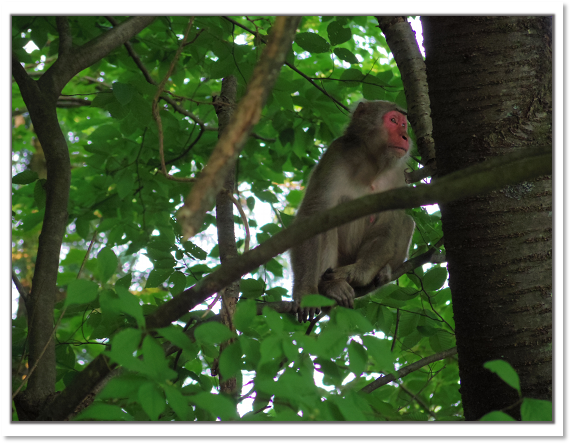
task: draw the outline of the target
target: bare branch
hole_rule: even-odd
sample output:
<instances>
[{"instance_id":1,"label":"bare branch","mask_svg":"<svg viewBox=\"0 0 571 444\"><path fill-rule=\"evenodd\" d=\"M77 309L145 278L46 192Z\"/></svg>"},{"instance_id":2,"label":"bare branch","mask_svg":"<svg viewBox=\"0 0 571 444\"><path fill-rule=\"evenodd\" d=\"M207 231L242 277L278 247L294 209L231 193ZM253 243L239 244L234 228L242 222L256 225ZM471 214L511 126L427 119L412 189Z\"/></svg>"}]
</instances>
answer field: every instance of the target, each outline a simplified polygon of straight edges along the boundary
<instances>
[{"instance_id":1,"label":"bare branch","mask_svg":"<svg viewBox=\"0 0 571 444\"><path fill-rule=\"evenodd\" d=\"M414 363L404 367L392 374L380 377L371 383L361 389L361 392L370 393L376 389L395 380L403 377L431 363L445 359L456 354L457 352L457 347L452 348L422 359Z\"/></svg>"},{"instance_id":2,"label":"bare branch","mask_svg":"<svg viewBox=\"0 0 571 444\"><path fill-rule=\"evenodd\" d=\"M412 28L405 17L386 16L388 17L376 17L383 32L400 71L407 101L407 114L416 135L418 148L424 166L423 172L407 178L409 183L418 181L436 172L434 140L432 136L432 125L430 103L425 64Z\"/></svg>"}]
</instances>

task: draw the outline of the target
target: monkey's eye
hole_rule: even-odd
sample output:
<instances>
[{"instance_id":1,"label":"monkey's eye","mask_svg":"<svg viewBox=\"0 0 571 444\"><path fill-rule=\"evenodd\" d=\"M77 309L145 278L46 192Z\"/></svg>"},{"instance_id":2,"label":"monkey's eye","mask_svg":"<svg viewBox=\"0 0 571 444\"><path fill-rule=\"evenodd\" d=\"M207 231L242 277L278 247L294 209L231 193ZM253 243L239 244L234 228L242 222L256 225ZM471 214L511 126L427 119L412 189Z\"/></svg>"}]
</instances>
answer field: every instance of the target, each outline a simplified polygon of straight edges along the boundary
<instances>
[{"instance_id":1,"label":"monkey's eye","mask_svg":"<svg viewBox=\"0 0 571 444\"><path fill-rule=\"evenodd\" d=\"M393 118L395 117L391 118L391 122L396 123L397 123L395 118Z\"/></svg>"}]
</instances>

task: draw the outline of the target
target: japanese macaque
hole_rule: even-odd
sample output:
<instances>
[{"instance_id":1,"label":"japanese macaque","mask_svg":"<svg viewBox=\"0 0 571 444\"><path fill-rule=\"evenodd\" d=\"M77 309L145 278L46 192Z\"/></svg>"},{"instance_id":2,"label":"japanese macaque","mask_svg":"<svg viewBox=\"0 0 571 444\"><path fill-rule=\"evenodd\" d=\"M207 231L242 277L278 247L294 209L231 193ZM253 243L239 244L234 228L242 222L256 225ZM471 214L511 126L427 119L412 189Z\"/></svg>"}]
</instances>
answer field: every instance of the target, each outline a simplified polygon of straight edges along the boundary
<instances>
[{"instance_id":1,"label":"japanese macaque","mask_svg":"<svg viewBox=\"0 0 571 444\"><path fill-rule=\"evenodd\" d=\"M319 313L319 308L300 308L301 299L308 294L320 294L335 300L338 305L352 308L355 295L354 288L371 286L372 288L391 281L391 272L400 266L406 259L415 225L413 219L402 210L393 210L365 217L318 235L292 248L291 259L294 276L293 297L297 307L298 321L304 322ZM411 144L407 129L406 111L389 101L364 101L359 103L343 136L333 141L313 171L296 217L305 218L333 207L342 202L355 199L370 193L377 193L405 185L404 172Z\"/></svg>"}]
</instances>

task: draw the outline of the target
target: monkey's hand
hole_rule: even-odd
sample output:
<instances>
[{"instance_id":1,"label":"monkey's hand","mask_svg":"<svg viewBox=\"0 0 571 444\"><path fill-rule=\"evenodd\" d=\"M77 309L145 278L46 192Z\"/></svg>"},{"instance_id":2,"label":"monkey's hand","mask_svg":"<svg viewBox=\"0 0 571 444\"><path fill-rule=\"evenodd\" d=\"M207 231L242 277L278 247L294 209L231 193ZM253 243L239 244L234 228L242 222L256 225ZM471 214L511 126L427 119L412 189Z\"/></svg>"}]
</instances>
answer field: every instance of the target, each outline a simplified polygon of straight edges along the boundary
<instances>
[{"instance_id":1,"label":"monkey's hand","mask_svg":"<svg viewBox=\"0 0 571 444\"><path fill-rule=\"evenodd\" d=\"M336 270L328 269L323 275L319 284L319 293L336 301L338 305L349 308L353 308L353 302L355 298L355 294L354 290L348 282L346 278L337 276Z\"/></svg>"}]
</instances>

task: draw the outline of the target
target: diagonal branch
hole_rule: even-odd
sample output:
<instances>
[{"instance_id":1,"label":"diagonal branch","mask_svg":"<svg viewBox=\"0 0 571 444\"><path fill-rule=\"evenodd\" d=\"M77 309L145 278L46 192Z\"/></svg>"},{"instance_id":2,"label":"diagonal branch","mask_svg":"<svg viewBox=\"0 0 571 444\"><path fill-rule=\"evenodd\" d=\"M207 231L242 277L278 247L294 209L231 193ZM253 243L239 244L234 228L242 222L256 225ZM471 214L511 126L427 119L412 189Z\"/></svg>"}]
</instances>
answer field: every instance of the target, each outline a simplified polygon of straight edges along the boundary
<instances>
[{"instance_id":1,"label":"diagonal branch","mask_svg":"<svg viewBox=\"0 0 571 444\"><path fill-rule=\"evenodd\" d=\"M542 148L526 149L484 162L453 173L433 181L430 185L422 184L412 187L404 187L366 196L343 204L304 220L295 220L289 227L262 244L239 257L231 260L203 279L193 287L186 290L161 306L147 318L147 327L152 329L168 325L213 294L251 270L262 265L275 256L284 252L294 245L320 233L368 215L388 210L412 208L437 203L441 204L497 190L504 186L552 173L552 158L551 147Z\"/></svg>"}]
</instances>

